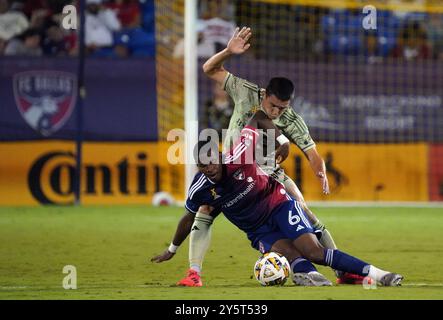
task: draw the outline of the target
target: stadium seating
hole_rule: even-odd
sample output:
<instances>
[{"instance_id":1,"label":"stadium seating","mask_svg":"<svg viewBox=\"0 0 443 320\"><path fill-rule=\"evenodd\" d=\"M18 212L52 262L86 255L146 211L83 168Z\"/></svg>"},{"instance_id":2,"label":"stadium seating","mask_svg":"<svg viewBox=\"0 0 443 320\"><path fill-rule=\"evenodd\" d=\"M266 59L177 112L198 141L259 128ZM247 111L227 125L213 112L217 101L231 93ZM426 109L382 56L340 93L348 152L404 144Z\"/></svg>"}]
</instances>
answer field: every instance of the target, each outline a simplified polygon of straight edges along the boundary
<instances>
[{"instance_id":1,"label":"stadium seating","mask_svg":"<svg viewBox=\"0 0 443 320\"><path fill-rule=\"evenodd\" d=\"M364 34L361 27L362 20L360 16L355 16L348 10L335 10L330 13L322 17L320 22L322 32L325 37L325 43L326 51L335 54L348 54L350 55L365 54ZM423 19L423 14L419 15L408 15L407 19L401 20L391 12L382 10L377 12L377 31L373 33L377 36L380 54L387 57L391 51L395 46L399 30L408 19Z\"/></svg>"}]
</instances>

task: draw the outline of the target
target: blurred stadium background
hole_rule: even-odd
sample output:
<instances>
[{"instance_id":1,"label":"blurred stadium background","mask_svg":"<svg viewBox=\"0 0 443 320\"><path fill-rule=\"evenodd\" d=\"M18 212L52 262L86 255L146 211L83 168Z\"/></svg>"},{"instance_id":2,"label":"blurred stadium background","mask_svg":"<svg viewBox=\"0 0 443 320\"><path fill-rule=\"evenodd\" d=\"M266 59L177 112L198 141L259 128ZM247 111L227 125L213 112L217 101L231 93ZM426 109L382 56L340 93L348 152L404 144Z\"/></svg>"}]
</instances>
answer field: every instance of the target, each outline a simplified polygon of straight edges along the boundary
<instances>
[{"instance_id":1,"label":"blurred stadium background","mask_svg":"<svg viewBox=\"0 0 443 320\"><path fill-rule=\"evenodd\" d=\"M208 299L442 299L440 269L442 264L443 138L443 2L419 0L317 0L257 1L195 0L196 21L191 21L196 37L193 78L185 71L185 7L189 0L86 0L85 56L80 55L79 30L63 29L63 8L69 4L79 8L79 1L59 0L0 0L0 243L0 294L2 299L101 299L105 298ZM149 207L155 193L165 190L179 202L185 200L186 166L169 164L166 159L169 130L185 127L186 99L194 93L200 128L226 129L233 103L202 74L201 63L227 43L236 25L253 27L252 46L245 55L229 60L226 66L231 72L264 86L271 76L286 76L296 83L296 96L292 106L305 120L327 166L332 193L325 197L304 156L294 146L283 167L295 179L314 210L333 233L339 247L384 268L406 275L402 289L363 290L360 286L343 286L310 290L288 286L262 291L252 276L252 267L258 256L241 233L221 217L214 231L213 244L205 260L204 287L199 292L170 286L183 276L187 266L187 241L172 262L160 265L148 263L148 259L168 246L182 207ZM63 267L68 264L78 267L79 290L62 289ZM363 30L364 5L371 4L377 9L377 30ZM77 173L81 174L79 207L76 203ZM333 280L333 272L321 266L320 270ZM81 160L81 171L75 170ZM355 208L358 203L368 208Z\"/></svg>"},{"instance_id":2,"label":"blurred stadium background","mask_svg":"<svg viewBox=\"0 0 443 320\"><path fill-rule=\"evenodd\" d=\"M333 194L325 197L302 154L294 147L284 167L300 186L308 201L384 201L437 202L443 200L443 5L440 1L410 0L361 1L353 0L317 1L313 0L255 1L202 0L196 2L198 16L196 20L198 66L197 77L199 128L226 129L233 105L231 101L202 74L200 66L211 55L225 46L236 26L251 26L254 33L251 49L244 55L230 60L226 66L233 73L264 86L270 77L280 75L292 79L296 85L296 96L292 106L306 121L320 152L327 164ZM169 192L179 201L185 197L185 166L168 164L166 160L167 134L172 128L184 128L185 93L184 54L185 1L119 0L86 0L85 60L83 100L77 98L79 75L79 31L62 28L63 6L78 5L78 1L50 0L30 1L0 0L0 141L0 205L72 204L75 198L77 142L82 144L81 204L149 204L154 193L161 191ZM363 6L370 3L377 9L377 29L365 30L362 26ZM82 113L76 112L81 101Z\"/></svg>"}]
</instances>

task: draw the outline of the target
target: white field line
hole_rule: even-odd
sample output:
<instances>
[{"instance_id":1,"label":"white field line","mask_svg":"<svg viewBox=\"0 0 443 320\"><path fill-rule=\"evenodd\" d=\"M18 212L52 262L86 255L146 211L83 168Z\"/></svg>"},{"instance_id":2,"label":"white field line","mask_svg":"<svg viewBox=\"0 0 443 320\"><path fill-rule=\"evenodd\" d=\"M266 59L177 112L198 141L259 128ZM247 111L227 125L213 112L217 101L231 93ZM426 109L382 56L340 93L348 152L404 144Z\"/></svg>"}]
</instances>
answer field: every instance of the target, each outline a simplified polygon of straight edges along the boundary
<instances>
[{"instance_id":1,"label":"white field line","mask_svg":"<svg viewBox=\"0 0 443 320\"><path fill-rule=\"evenodd\" d=\"M31 290L35 291L36 290L41 291L50 290L54 290L58 289L66 291L75 291L85 289L85 290L90 289L112 289L116 290L127 289L131 290L132 289L137 289L157 287L162 287L167 288L172 286L170 285L164 285L157 284L155 285L141 285L125 286L121 287L117 286L109 286L103 285L105 286L95 285L84 285L80 286L75 290L64 290L62 286L41 287L37 286L0 286L0 290L13 290L22 291ZM443 287L443 283L407 283L400 285L403 287Z\"/></svg>"},{"instance_id":2,"label":"white field line","mask_svg":"<svg viewBox=\"0 0 443 320\"><path fill-rule=\"evenodd\" d=\"M309 206L314 207L369 207L388 208L392 207L415 208L443 208L443 202L412 202L390 201L308 201Z\"/></svg>"},{"instance_id":3,"label":"white field line","mask_svg":"<svg viewBox=\"0 0 443 320\"><path fill-rule=\"evenodd\" d=\"M142 285L122 286L100 285L78 285L77 289L69 289L65 290L62 286L37 286L39 285L33 286L0 286L0 292L5 291L14 291L12 290L21 291L28 291L26 290L35 291L55 290L59 289L65 291L75 291L85 289L83 290L96 289L112 289L116 290L127 289L131 290L132 289L148 288L157 287L172 287L168 284L156 284L154 285Z\"/></svg>"},{"instance_id":4,"label":"white field line","mask_svg":"<svg viewBox=\"0 0 443 320\"><path fill-rule=\"evenodd\" d=\"M308 205L314 207L314 206L319 207L399 207L434 208L443 208L443 202L413 202L381 201L361 201L363 202L355 201L308 201Z\"/></svg>"},{"instance_id":5,"label":"white field line","mask_svg":"<svg viewBox=\"0 0 443 320\"><path fill-rule=\"evenodd\" d=\"M401 285L405 287L411 286L409 287L442 287L443 289L443 283L434 283L430 284L422 283L406 283Z\"/></svg>"},{"instance_id":6,"label":"white field line","mask_svg":"<svg viewBox=\"0 0 443 320\"><path fill-rule=\"evenodd\" d=\"M392 201L307 201L307 205L314 207L399 207L436 208L443 208L443 202L414 202ZM180 207L184 206L184 201L176 201L174 205Z\"/></svg>"}]
</instances>

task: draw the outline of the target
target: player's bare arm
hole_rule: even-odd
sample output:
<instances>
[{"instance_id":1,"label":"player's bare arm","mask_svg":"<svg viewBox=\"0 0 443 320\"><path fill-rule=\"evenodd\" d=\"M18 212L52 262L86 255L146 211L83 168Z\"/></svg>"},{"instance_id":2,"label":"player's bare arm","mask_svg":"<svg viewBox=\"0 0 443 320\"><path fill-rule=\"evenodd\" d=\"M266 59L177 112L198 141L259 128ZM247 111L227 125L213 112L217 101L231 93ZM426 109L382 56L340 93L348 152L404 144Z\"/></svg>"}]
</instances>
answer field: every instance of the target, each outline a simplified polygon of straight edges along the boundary
<instances>
[{"instance_id":1,"label":"player's bare arm","mask_svg":"<svg viewBox=\"0 0 443 320\"><path fill-rule=\"evenodd\" d=\"M181 245L181 244L186 238L190 232L192 224L193 224L195 215L191 211L186 211L178 223L177 228L170 247L167 248L163 253L152 258L150 262L156 262L158 263L169 260L174 256L176 252L175 253L176 248L172 247L173 246L177 247Z\"/></svg>"},{"instance_id":2,"label":"player's bare arm","mask_svg":"<svg viewBox=\"0 0 443 320\"><path fill-rule=\"evenodd\" d=\"M278 147L276 151L275 158L276 164L279 164L286 160L286 159L289 155L290 143L288 142L283 144L282 144Z\"/></svg>"},{"instance_id":3,"label":"player's bare arm","mask_svg":"<svg viewBox=\"0 0 443 320\"><path fill-rule=\"evenodd\" d=\"M175 255L177 249L183 242L188 236L191 230L192 225L194 222L195 214L187 210L178 223L176 231L171 244L162 254L155 256L151 258L151 262L156 262L158 263L169 260ZM210 215L213 210L213 208L209 206L204 205L199 208L198 212Z\"/></svg>"},{"instance_id":4,"label":"player's bare arm","mask_svg":"<svg viewBox=\"0 0 443 320\"><path fill-rule=\"evenodd\" d=\"M328 179L326 173L326 169L324 161L318 153L317 149L314 147L304 152L309 161L311 167L314 172L314 173L320 181L322 188L324 194L329 194L329 186Z\"/></svg>"},{"instance_id":5,"label":"player's bare arm","mask_svg":"<svg viewBox=\"0 0 443 320\"><path fill-rule=\"evenodd\" d=\"M221 85L222 85L227 73L223 66L223 64L230 56L235 55L242 54L248 50L250 46L248 42L252 35L252 32L250 28L244 27L240 30L237 26L233 35L228 43L226 48L213 56L206 61L203 66L203 70L208 77L214 80Z\"/></svg>"},{"instance_id":6,"label":"player's bare arm","mask_svg":"<svg viewBox=\"0 0 443 320\"><path fill-rule=\"evenodd\" d=\"M270 129L275 130L276 144L278 147L276 151L276 162L279 163L283 162L287 158L289 154L289 146L290 144L288 139L282 135L280 131L273 122L267 115L263 110L258 110L254 115L249 121L248 125L261 129L266 130Z\"/></svg>"}]
</instances>

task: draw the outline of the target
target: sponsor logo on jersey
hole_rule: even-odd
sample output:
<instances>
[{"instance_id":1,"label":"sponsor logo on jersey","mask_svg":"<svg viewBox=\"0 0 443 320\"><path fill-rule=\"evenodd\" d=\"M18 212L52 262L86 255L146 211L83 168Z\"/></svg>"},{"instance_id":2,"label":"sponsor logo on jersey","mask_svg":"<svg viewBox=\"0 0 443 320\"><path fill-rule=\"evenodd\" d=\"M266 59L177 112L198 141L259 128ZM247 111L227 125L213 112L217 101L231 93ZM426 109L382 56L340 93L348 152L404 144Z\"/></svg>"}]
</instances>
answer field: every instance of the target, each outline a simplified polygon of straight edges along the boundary
<instances>
[{"instance_id":1,"label":"sponsor logo on jersey","mask_svg":"<svg viewBox=\"0 0 443 320\"><path fill-rule=\"evenodd\" d=\"M237 196L233 199L225 203L222 207L224 208L228 208L234 205L244 198L246 196L252 191L256 184L254 181L248 185L245 189L245 190L237 194Z\"/></svg>"},{"instance_id":2,"label":"sponsor logo on jersey","mask_svg":"<svg viewBox=\"0 0 443 320\"><path fill-rule=\"evenodd\" d=\"M251 112L255 114L259 109L260 111L260 109L259 105L256 105L252 107L250 111Z\"/></svg>"},{"instance_id":3,"label":"sponsor logo on jersey","mask_svg":"<svg viewBox=\"0 0 443 320\"><path fill-rule=\"evenodd\" d=\"M13 86L16 105L26 123L32 128L44 136L49 136L62 127L69 118L75 105L77 88L75 75L71 73L54 71L29 71L15 74L13 78Z\"/></svg>"},{"instance_id":4,"label":"sponsor logo on jersey","mask_svg":"<svg viewBox=\"0 0 443 320\"><path fill-rule=\"evenodd\" d=\"M212 188L210 191L213 198L213 200L215 200L221 197L221 196L217 194L215 188Z\"/></svg>"},{"instance_id":5,"label":"sponsor logo on jersey","mask_svg":"<svg viewBox=\"0 0 443 320\"><path fill-rule=\"evenodd\" d=\"M243 180L245 179L245 175L243 171L243 170L240 169L236 171L233 176L236 180Z\"/></svg>"},{"instance_id":6,"label":"sponsor logo on jersey","mask_svg":"<svg viewBox=\"0 0 443 320\"><path fill-rule=\"evenodd\" d=\"M242 137L241 138L241 142L247 147L249 147L251 145L253 138L252 134L248 133L243 133Z\"/></svg>"}]
</instances>

